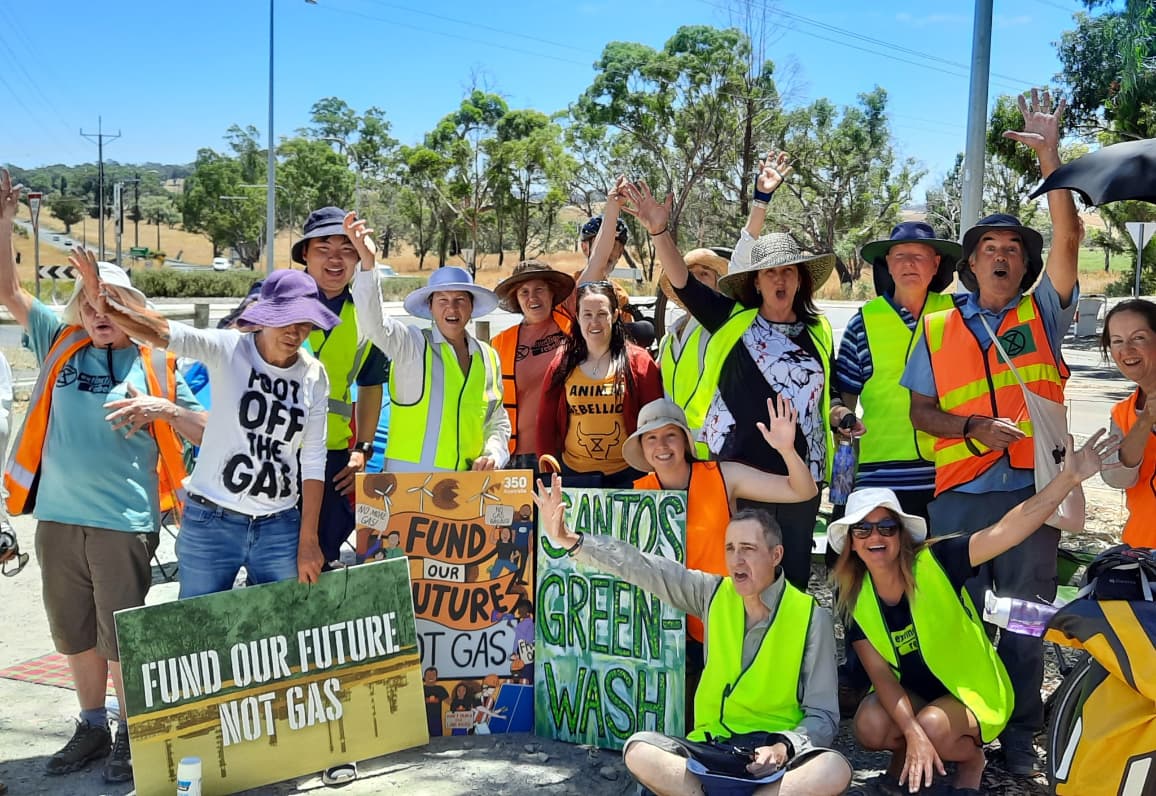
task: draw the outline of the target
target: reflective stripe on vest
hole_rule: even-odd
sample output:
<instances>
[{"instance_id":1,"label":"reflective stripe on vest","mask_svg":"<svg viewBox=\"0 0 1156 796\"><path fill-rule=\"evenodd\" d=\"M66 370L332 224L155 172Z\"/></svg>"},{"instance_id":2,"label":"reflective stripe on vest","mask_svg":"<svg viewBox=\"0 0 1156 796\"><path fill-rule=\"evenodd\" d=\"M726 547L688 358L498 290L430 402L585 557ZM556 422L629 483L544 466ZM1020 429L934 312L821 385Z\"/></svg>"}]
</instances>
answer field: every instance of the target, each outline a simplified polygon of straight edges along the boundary
<instances>
[{"instance_id":1,"label":"reflective stripe on vest","mask_svg":"<svg viewBox=\"0 0 1156 796\"><path fill-rule=\"evenodd\" d=\"M758 308L744 309L736 303L736 310L725 324L712 334L705 355L702 378L691 402L703 401L701 408L703 420L718 388L723 363L735 345L740 342L743 335L754 321L758 313ZM825 428L825 441L826 459L823 480L830 480L834 451L834 436L829 422L830 412L831 355L834 337L832 327L825 316L819 315L816 323L806 325L807 332L817 348L824 375L820 412L816 420ZM687 409L688 420L691 410ZM695 412L699 408L695 402Z\"/></svg>"},{"instance_id":2,"label":"reflective stripe on vest","mask_svg":"<svg viewBox=\"0 0 1156 796\"><path fill-rule=\"evenodd\" d=\"M348 448L352 433L353 403L351 399L351 387L369 354L369 342L359 339L356 314L353 302L348 300L343 304L340 315L341 322L327 333L316 329L307 338L305 348L321 361L329 380L329 393L326 444L328 450L342 450Z\"/></svg>"},{"instance_id":3,"label":"reflective stripe on vest","mask_svg":"<svg viewBox=\"0 0 1156 796\"><path fill-rule=\"evenodd\" d=\"M726 575L725 535L731 514L728 494L719 461L696 461L691 464L691 475L687 493L686 534L686 568L721 575ZM664 489L656 473L652 472L634 482L634 489ZM687 615L688 634L700 643L704 640L703 623L698 617Z\"/></svg>"},{"instance_id":4,"label":"reflective stripe on vest","mask_svg":"<svg viewBox=\"0 0 1156 796\"><path fill-rule=\"evenodd\" d=\"M92 341L82 326L72 326L63 328L46 355L30 397L29 409L13 444L4 478L8 494L6 503L10 514L16 515L30 512L34 507L33 493L39 471L51 413L52 398L57 378L67 362ZM183 455L183 444L168 423L156 421L149 425L149 431L157 445L158 506L162 512L179 506L175 493L187 475ZM176 356L161 350L140 346L140 352L148 393L172 401L176 398Z\"/></svg>"},{"instance_id":5,"label":"reflective stripe on vest","mask_svg":"<svg viewBox=\"0 0 1156 796\"><path fill-rule=\"evenodd\" d=\"M501 365L503 405L507 412L511 426L509 450L512 455L517 447L517 395L515 374L518 336L522 323L507 329L495 336L492 341L492 346L497 352ZM552 315L553 319L563 333L569 334L572 326L571 318L556 308ZM536 411L536 408L528 411Z\"/></svg>"},{"instance_id":6,"label":"reflective stripe on vest","mask_svg":"<svg viewBox=\"0 0 1156 796\"><path fill-rule=\"evenodd\" d=\"M694 700L694 730L687 735L691 740L704 741L708 735L725 738L738 734L757 731L772 732L791 731L803 721L804 713L798 699L798 688L806 640L815 603L812 597L785 582L782 597L753 661L745 669L742 664L743 643L746 632L746 617L742 598L735 589L731 578L725 577L719 584L708 607L706 664Z\"/></svg>"},{"instance_id":7,"label":"reflective stripe on vest","mask_svg":"<svg viewBox=\"0 0 1156 796\"><path fill-rule=\"evenodd\" d=\"M1014 692L1008 675L986 633L966 588L956 592L949 578L930 551L925 548L917 553L913 563L914 597L908 600L920 655L933 675L976 716L984 742L993 741L1007 724L1014 706ZM853 617L869 641L899 677L899 656L885 622L870 575L866 574L853 611Z\"/></svg>"},{"instance_id":8,"label":"reflective stripe on vest","mask_svg":"<svg viewBox=\"0 0 1156 796\"><path fill-rule=\"evenodd\" d=\"M872 365L872 374L863 385L860 396L863 412L863 423L871 432L860 440L859 463L911 462L921 458L929 463L934 460L934 436L913 429L910 419L910 391L897 388L913 347L922 334L924 315L954 308L952 296L933 292L928 294L914 330L909 329L897 310L885 297L878 297L864 305L861 311Z\"/></svg>"},{"instance_id":9,"label":"reflective stripe on vest","mask_svg":"<svg viewBox=\"0 0 1156 796\"><path fill-rule=\"evenodd\" d=\"M1149 434L1143 456L1138 469L1136 484L1125 490L1129 516L1122 533L1122 542L1136 547L1156 547L1156 529L1151 518L1156 517L1156 436ZM1126 399L1114 405L1111 411L1112 419L1125 435L1131 430L1137 419L1137 404L1139 393L1138 388ZM1149 396L1146 400L1154 400Z\"/></svg>"},{"instance_id":10,"label":"reflective stripe on vest","mask_svg":"<svg viewBox=\"0 0 1156 796\"><path fill-rule=\"evenodd\" d=\"M967 325L958 308L925 315L924 326L939 406L942 411L961 416L1005 417L1013 420L1026 436L1010 445L1006 451L990 449L974 438L970 442L981 454L974 454L962 438L939 438L935 440L936 494L974 480L1005 455L1013 468L1030 470L1034 468L1032 427L1020 386L993 344L984 350L978 337ZM996 333L1031 392L1059 403L1064 403L1064 384L1069 375L1067 365L1053 353L1037 304L1031 295L1024 295L1015 309L1006 313Z\"/></svg>"},{"instance_id":11,"label":"reflective stripe on vest","mask_svg":"<svg viewBox=\"0 0 1156 796\"><path fill-rule=\"evenodd\" d=\"M429 470L467 470L475 459L483 454L485 421L492 403L501 401L501 365L496 351L487 344L475 340L479 350L472 354L469 373L463 375L453 345L446 342L434 343L430 330L423 330L425 341L423 364L423 388L420 397L412 404L398 403L395 383L397 368L391 368L391 432L387 443L386 458L419 464Z\"/></svg>"},{"instance_id":12,"label":"reflective stripe on vest","mask_svg":"<svg viewBox=\"0 0 1156 796\"><path fill-rule=\"evenodd\" d=\"M704 363L711 335L693 316L687 316L685 325L678 334L671 332L665 335L661 341L658 359L665 397L683 408L687 416L688 426L696 437L701 427L714 392L698 389L704 374ZM696 457L705 460L711 454L705 443L695 440Z\"/></svg>"}]
</instances>

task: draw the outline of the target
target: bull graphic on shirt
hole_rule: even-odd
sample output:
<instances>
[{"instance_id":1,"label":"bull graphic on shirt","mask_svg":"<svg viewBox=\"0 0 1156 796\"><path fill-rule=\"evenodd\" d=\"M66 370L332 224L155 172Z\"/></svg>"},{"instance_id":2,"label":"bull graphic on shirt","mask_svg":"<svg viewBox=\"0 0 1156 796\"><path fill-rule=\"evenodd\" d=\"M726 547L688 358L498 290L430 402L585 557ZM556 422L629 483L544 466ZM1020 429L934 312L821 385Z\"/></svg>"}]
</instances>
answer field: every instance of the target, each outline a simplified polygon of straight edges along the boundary
<instances>
[{"instance_id":1,"label":"bull graphic on shirt","mask_svg":"<svg viewBox=\"0 0 1156 796\"><path fill-rule=\"evenodd\" d=\"M616 421L612 430L605 433L589 433L583 430L582 423L578 420L577 429L577 442L586 452L591 459L608 459L611 449L622 443L622 430L620 424Z\"/></svg>"}]
</instances>

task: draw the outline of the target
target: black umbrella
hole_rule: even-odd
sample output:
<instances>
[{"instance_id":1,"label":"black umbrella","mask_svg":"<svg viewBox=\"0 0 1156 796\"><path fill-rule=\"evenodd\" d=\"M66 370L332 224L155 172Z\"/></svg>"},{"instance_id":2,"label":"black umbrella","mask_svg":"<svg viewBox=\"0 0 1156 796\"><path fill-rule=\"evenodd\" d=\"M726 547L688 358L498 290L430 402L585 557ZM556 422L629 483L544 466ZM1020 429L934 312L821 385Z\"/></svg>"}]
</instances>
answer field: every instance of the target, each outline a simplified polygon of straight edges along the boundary
<instances>
[{"instance_id":1,"label":"black umbrella","mask_svg":"<svg viewBox=\"0 0 1156 796\"><path fill-rule=\"evenodd\" d=\"M1156 203L1156 138L1111 145L1078 158L1058 168L1031 195L1030 199L1052 190L1067 188L1077 191L1089 205L1100 205L1121 200L1140 200Z\"/></svg>"}]
</instances>

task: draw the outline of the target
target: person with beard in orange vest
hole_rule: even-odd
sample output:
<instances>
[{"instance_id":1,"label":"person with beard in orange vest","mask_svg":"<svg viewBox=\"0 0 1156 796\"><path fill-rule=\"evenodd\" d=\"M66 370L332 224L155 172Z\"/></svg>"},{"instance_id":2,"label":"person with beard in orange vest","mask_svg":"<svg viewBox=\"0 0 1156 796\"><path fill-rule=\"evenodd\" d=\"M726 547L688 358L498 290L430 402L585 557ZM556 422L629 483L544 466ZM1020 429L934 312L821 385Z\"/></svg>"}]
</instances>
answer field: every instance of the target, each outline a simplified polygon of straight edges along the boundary
<instances>
[{"instance_id":1,"label":"person with beard in orange vest","mask_svg":"<svg viewBox=\"0 0 1156 796\"><path fill-rule=\"evenodd\" d=\"M10 514L33 513L37 520L35 544L42 575L43 599L56 650L67 658L81 711L72 739L45 764L48 775L78 771L94 760L107 758L103 775L108 783L133 779L126 724L122 720L113 739L105 710L106 684L111 673L121 704L125 704L113 614L117 611L142 605L152 581L151 558L157 546L161 514L176 505L175 492L185 475L182 437L199 445L206 416L177 370L176 358L161 350L138 346L86 300L80 279L60 316L20 287L11 243L21 190L6 171L0 171L0 300L25 331L41 368L23 426L16 438L5 475ZM99 263L102 280L119 286L126 299L144 306L145 297L116 265Z\"/></svg>"}]
</instances>

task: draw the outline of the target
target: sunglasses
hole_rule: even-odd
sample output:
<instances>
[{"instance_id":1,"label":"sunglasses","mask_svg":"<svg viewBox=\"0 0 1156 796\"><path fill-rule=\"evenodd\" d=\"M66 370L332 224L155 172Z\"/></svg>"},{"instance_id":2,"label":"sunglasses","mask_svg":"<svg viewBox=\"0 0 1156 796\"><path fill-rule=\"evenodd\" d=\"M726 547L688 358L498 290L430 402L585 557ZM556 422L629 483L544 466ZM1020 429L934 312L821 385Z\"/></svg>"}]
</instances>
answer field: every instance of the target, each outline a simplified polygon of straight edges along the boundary
<instances>
[{"instance_id":1,"label":"sunglasses","mask_svg":"<svg viewBox=\"0 0 1156 796\"><path fill-rule=\"evenodd\" d=\"M858 539L866 539L870 537L874 531L878 531L879 535L886 538L894 536L898 531L900 527L899 523L892 519L888 519L877 522L860 522L851 526L850 530L853 536Z\"/></svg>"}]
</instances>

